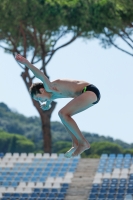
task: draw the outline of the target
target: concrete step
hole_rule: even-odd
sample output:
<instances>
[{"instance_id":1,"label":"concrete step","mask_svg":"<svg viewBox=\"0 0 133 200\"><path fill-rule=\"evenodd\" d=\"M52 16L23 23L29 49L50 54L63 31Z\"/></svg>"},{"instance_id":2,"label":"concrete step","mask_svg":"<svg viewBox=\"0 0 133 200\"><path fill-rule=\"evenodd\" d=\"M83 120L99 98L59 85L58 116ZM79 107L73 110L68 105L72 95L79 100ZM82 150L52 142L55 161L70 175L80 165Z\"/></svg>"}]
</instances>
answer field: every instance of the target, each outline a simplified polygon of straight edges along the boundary
<instances>
[{"instance_id":1,"label":"concrete step","mask_svg":"<svg viewBox=\"0 0 133 200\"><path fill-rule=\"evenodd\" d=\"M90 192L91 187L96 171L99 161L99 159L83 158L84 159L80 159L79 164L78 164L76 172L75 171L74 176L68 190L67 189L67 194L65 198L65 200L87 200L89 195L89 190Z\"/></svg>"}]
</instances>

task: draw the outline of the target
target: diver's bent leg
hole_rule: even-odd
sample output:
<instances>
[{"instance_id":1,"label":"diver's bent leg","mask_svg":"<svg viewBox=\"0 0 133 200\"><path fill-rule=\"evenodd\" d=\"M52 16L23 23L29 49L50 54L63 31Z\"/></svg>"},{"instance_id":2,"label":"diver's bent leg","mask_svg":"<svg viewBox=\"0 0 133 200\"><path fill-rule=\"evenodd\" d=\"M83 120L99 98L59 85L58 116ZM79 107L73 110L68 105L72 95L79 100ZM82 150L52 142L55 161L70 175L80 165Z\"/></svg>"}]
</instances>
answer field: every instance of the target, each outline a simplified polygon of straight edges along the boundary
<instances>
[{"instance_id":1,"label":"diver's bent leg","mask_svg":"<svg viewBox=\"0 0 133 200\"><path fill-rule=\"evenodd\" d=\"M75 137L78 141L78 143L82 143L87 141L86 140L84 136L83 136L76 123L72 118L70 115L63 113L63 112L61 109L59 112L59 116L62 122L66 127Z\"/></svg>"},{"instance_id":2,"label":"diver's bent leg","mask_svg":"<svg viewBox=\"0 0 133 200\"><path fill-rule=\"evenodd\" d=\"M65 124L63 124L65 127L67 131L70 135L72 139L72 147L65 153L65 157L70 158L77 148L78 147L78 143L79 143L77 139L71 131L67 128ZM62 121L62 123L63 123L63 122Z\"/></svg>"}]
</instances>

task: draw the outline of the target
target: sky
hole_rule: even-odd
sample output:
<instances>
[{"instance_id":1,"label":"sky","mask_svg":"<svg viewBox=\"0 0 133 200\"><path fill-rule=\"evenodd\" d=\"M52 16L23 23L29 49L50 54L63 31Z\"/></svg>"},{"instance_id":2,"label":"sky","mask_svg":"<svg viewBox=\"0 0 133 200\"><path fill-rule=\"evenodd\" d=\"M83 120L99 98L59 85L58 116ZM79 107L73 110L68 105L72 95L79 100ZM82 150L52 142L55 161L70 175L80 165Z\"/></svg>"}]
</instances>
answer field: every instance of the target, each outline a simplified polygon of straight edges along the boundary
<instances>
[{"instance_id":1,"label":"sky","mask_svg":"<svg viewBox=\"0 0 133 200\"><path fill-rule=\"evenodd\" d=\"M82 39L77 39L76 41L58 51L53 57L46 69L51 82L52 81L59 78L61 79L66 78L68 79L83 80L95 85L100 91L101 95L101 99L98 104L74 116L73 116L81 131L84 131L101 135L113 137L115 139L120 139L129 143L133 143L133 104L132 106L133 98L133 58L130 56L113 47L106 49L102 48L98 40L86 41ZM11 109L28 117L31 116L39 116L39 115L32 103L30 96L21 77L22 70L14 59L12 55L6 53L0 48L0 102L4 102ZM57 105L52 115L51 121L60 121L58 114L58 111L72 99L69 98L67 99L62 99L56 100ZM124 48L128 49L123 42L119 40L115 41ZM62 44L68 39L66 37L59 42ZM39 79L35 79L34 82L39 82ZM38 67L41 65L34 65Z\"/></svg>"}]
</instances>

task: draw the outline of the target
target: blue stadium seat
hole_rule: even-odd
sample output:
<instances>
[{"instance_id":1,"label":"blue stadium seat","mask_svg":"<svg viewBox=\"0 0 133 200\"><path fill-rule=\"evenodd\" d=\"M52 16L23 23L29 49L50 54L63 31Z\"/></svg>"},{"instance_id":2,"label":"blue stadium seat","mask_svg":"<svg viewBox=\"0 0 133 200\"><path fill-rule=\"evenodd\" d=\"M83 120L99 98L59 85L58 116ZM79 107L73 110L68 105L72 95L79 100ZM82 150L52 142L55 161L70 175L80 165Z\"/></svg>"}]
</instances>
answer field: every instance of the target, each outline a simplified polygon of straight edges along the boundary
<instances>
[{"instance_id":1,"label":"blue stadium seat","mask_svg":"<svg viewBox=\"0 0 133 200\"><path fill-rule=\"evenodd\" d=\"M124 195L122 194L116 194L116 198L119 199L123 199Z\"/></svg>"},{"instance_id":2,"label":"blue stadium seat","mask_svg":"<svg viewBox=\"0 0 133 200\"><path fill-rule=\"evenodd\" d=\"M115 195L116 194L108 194L106 198L109 199L114 199Z\"/></svg>"},{"instance_id":3,"label":"blue stadium seat","mask_svg":"<svg viewBox=\"0 0 133 200\"><path fill-rule=\"evenodd\" d=\"M124 189L126 187L126 183L120 183L118 186L119 188Z\"/></svg>"},{"instance_id":4,"label":"blue stadium seat","mask_svg":"<svg viewBox=\"0 0 133 200\"><path fill-rule=\"evenodd\" d=\"M27 193L22 193L21 197L24 198L28 198L29 196L29 194Z\"/></svg>"},{"instance_id":5,"label":"blue stadium seat","mask_svg":"<svg viewBox=\"0 0 133 200\"><path fill-rule=\"evenodd\" d=\"M133 194L133 189L132 188L130 189L128 188L126 192L128 194Z\"/></svg>"},{"instance_id":6,"label":"blue stadium seat","mask_svg":"<svg viewBox=\"0 0 133 200\"><path fill-rule=\"evenodd\" d=\"M107 189L101 188L99 192L100 193L105 194L109 191ZM97 191L98 191L98 190L97 189Z\"/></svg>"},{"instance_id":7,"label":"blue stadium seat","mask_svg":"<svg viewBox=\"0 0 133 200\"><path fill-rule=\"evenodd\" d=\"M114 189L115 190L109 189L108 194L116 194L116 190Z\"/></svg>"},{"instance_id":8,"label":"blue stadium seat","mask_svg":"<svg viewBox=\"0 0 133 200\"><path fill-rule=\"evenodd\" d=\"M41 193L41 189L39 188L35 188L34 191L34 193Z\"/></svg>"},{"instance_id":9,"label":"blue stadium seat","mask_svg":"<svg viewBox=\"0 0 133 200\"><path fill-rule=\"evenodd\" d=\"M131 177L133 177L133 174L128 175Z\"/></svg>"},{"instance_id":10,"label":"blue stadium seat","mask_svg":"<svg viewBox=\"0 0 133 200\"><path fill-rule=\"evenodd\" d=\"M120 169L122 168L122 165L120 164L116 164L115 168Z\"/></svg>"},{"instance_id":11,"label":"blue stadium seat","mask_svg":"<svg viewBox=\"0 0 133 200\"><path fill-rule=\"evenodd\" d=\"M133 179L128 179L128 182L132 184L133 183Z\"/></svg>"},{"instance_id":12,"label":"blue stadium seat","mask_svg":"<svg viewBox=\"0 0 133 200\"><path fill-rule=\"evenodd\" d=\"M2 171L1 176L7 176L7 172L3 172Z\"/></svg>"},{"instance_id":13,"label":"blue stadium seat","mask_svg":"<svg viewBox=\"0 0 133 200\"><path fill-rule=\"evenodd\" d=\"M108 161L104 159L105 160L100 160L99 165L102 165L106 163Z\"/></svg>"},{"instance_id":14,"label":"blue stadium seat","mask_svg":"<svg viewBox=\"0 0 133 200\"><path fill-rule=\"evenodd\" d=\"M113 178L112 180L111 178L111 183L118 183L118 179L117 178Z\"/></svg>"},{"instance_id":15,"label":"blue stadium seat","mask_svg":"<svg viewBox=\"0 0 133 200\"><path fill-rule=\"evenodd\" d=\"M18 186L18 182L16 181L12 182L11 181L10 187L17 187Z\"/></svg>"},{"instance_id":16,"label":"blue stadium seat","mask_svg":"<svg viewBox=\"0 0 133 200\"><path fill-rule=\"evenodd\" d=\"M97 200L105 200L105 198L97 198ZM96 200L96 199L95 198L95 200ZM106 198L106 200L107 200L107 199Z\"/></svg>"},{"instance_id":17,"label":"blue stadium seat","mask_svg":"<svg viewBox=\"0 0 133 200\"><path fill-rule=\"evenodd\" d=\"M103 178L102 181L104 183L109 183L110 181L110 179L108 178Z\"/></svg>"},{"instance_id":18,"label":"blue stadium seat","mask_svg":"<svg viewBox=\"0 0 133 200\"><path fill-rule=\"evenodd\" d=\"M133 189L133 183L128 183L127 188L129 189Z\"/></svg>"},{"instance_id":19,"label":"blue stadium seat","mask_svg":"<svg viewBox=\"0 0 133 200\"><path fill-rule=\"evenodd\" d=\"M60 177L64 177L66 173L67 172L61 172L57 175Z\"/></svg>"},{"instance_id":20,"label":"blue stadium seat","mask_svg":"<svg viewBox=\"0 0 133 200\"><path fill-rule=\"evenodd\" d=\"M69 188L61 188L60 191L60 193L65 193L66 194L67 193L67 189Z\"/></svg>"},{"instance_id":21,"label":"blue stadium seat","mask_svg":"<svg viewBox=\"0 0 133 200\"><path fill-rule=\"evenodd\" d=\"M12 199L13 197L16 198L20 198L21 196L21 194L17 193L13 193L12 195Z\"/></svg>"},{"instance_id":22,"label":"blue stadium seat","mask_svg":"<svg viewBox=\"0 0 133 200\"><path fill-rule=\"evenodd\" d=\"M56 163L54 167L55 167L59 168L61 165L61 163Z\"/></svg>"},{"instance_id":23,"label":"blue stadium seat","mask_svg":"<svg viewBox=\"0 0 133 200\"><path fill-rule=\"evenodd\" d=\"M108 158L108 154L102 154L100 158Z\"/></svg>"},{"instance_id":24,"label":"blue stadium seat","mask_svg":"<svg viewBox=\"0 0 133 200\"><path fill-rule=\"evenodd\" d=\"M13 178L11 177L6 177L6 181L10 181L9 182L13 181ZM19 182L21 179L22 178L19 178ZM0 180L1 182L1 178L0 176Z\"/></svg>"},{"instance_id":25,"label":"blue stadium seat","mask_svg":"<svg viewBox=\"0 0 133 200\"><path fill-rule=\"evenodd\" d=\"M1 185L3 187L9 187L10 186L10 182L2 182Z\"/></svg>"},{"instance_id":26,"label":"blue stadium seat","mask_svg":"<svg viewBox=\"0 0 133 200\"><path fill-rule=\"evenodd\" d=\"M116 183L112 183L110 184L110 188L117 188L118 185L117 182Z\"/></svg>"},{"instance_id":27,"label":"blue stadium seat","mask_svg":"<svg viewBox=\"0 0 133 200\"><path fill-rule=\"evenodd\" d=\"M37 182L39 179L39 177L33 177L29 180L32 182ZM44 180L44 179L43 178L43 180Z\"/></svg>"},{"instance_id":28,"label":"blue stadium seat","mask_svg":"<svg viewBox=\"0 0 133 200\"><path fill-rule=\"evenodd\" d=\"M105 172L110 173L112 173L113 169L109 169L109 168L105 170Z\"/></svg>"},{"instance_id":29,"label":"blue stadium seat","mask_svg":"<svg viewBox=\"0 0 133 200\"><path fill-rule=\"evenodd\" d=\"M35 198L29 197L28 200L35 200ZM14 200L13 198L12 200Z\"/></svg>"},{"instance_id":30,"label":"blue stadium seat","mask_svg":"<svg viewBox=\"0 0 133 200\"><path fill-rule=\"evenodd\" d=\"M125 164L123 167L123 168L128 169L130 168L130 165Z\"/></svg>"},{"instance_id":31,"label":"blue stadium seat","mask_svg":"<svg viewBox=\"0 0 133 200\"><path fill-rule=\"evenodd\" d=\"M120 178L120 183L125 183L126 185L127 179L123 178L121 180Z\"/></svg>"},{"instance_id":32,"label":"blue stadium seat","mask_svg":"<svg viewBox=\"0 0 133 200\"><path fill-rule=\"evenodd\" d=\"M96 199L96 196L98 195L94 194L90 194L89 196L89 200L91 198L92 199Z\"/></svg>"},{"instance_id":33,"label":"blue stadium seat","mask_svg":"<svg viewBox=\"0 0 133 200\"><path fill-rule=\"evenodd\" d=\"M125 154L125 158L131 158L132 157L131 154Z\"/></svg>"},{"instance_id":34,"label":"blue stadium seat","mask_svg":"<svg viewBox=\"0 0 133 200\"><path fill-rule=\"evenodd\" d=\"M75 172L77 170L75 168L71 168L67 171L71 172Z\"/></svg>"},{"instance_id":35,"label":"blue stadium seat","mask_svg":"<svg viewBox=\"0 0 133 200\"><path fill-rule=\"evenodd\" d=\"M106 200L114 200L114 196L113 198L106 198ZM105 200L104 198L103 200ZM116 200L116 199L115 198L115 200Z\"/></svg>"},{"instance_id":36,"label":"blue stadium seat","mask_svg":"<svg viewBox=\"0 0 133 200\"><path fill-rule=\"evenodd\" d=\"M69 188L69 183L63 183L61 184L62 188Z\"/></svg>"},{"instance_id":37,"label":"blue stadium seat","mask_svg":"<svg viewBox=\"0 0 133 200\"><path fill-rule=\"evenodd\" d=\"M56 193L50 193L48 197L51 198L55 198L56 197ZM64 197L64 196L63 195L63 197Z\"/></svg>"},{"instance_id":38,"label":"blue stadium seat","mask_svg":"<svg viewBox=\"0 0 133 200\"><path fill-rule=\"evenodd\" d=\"M38 197L38 193L34 193L36 192L32 193L29 195L29 196L33 198L37 198Z\"/></svg>"},{"instance_id":39,"label":"blue stadium seat","mask_svg":"<svg viewBox=\"0 0 133 200\"><path fill-rule=\"evenodd\" d=\"M65 193L59 192L58 195L59 198L64 198L65 197Z\"/></svg>"},{"instance_id":40,"label":"blue stadium seat","mask_svg":"<svg viewBox=\"0 0 133 200\"><path fill-rule=\"evenodd\" d=\"M100 188L100 184L94 183L96 184L92 184L92 188Z\"/></svg>"},{"instance_id":41,"label":"blue stadium seat","mask_svg":"<svg viewBox=\"0 0 133 200\"><path fill-rule=\"evenodd\" d=\"M108 193L106 192L108 191L104 190L101 189L100 191L95 194L102 195L106 195Z\"/></svg>"},{"instance_id":42,"label":"blue stadium seat","mask_svg":"<svg viewBox=\"0 0 133 200\"><path fill-rule=\"evenodd\" d=\"M97 172L102 173L104 172L104 169L98 169Z\"/></svg>"},{"instance_id":43,"label":"blue stadium seat","mask_svg":"<svg viewBox=\"0 0 133 200\"><path fill-rule=\"evenodd\" d=\"M59 192L57 188L52 188L51 191L53 193L58 193ZM64 190L65 190L65 189L64 188Z\"/></svg>"},{"instance_id":44,"label":"blue stadium seat","mask_svg":"<svg viewBox=\"0 0 133 200\"><path fill-rule=\"evenodd\" d=\"M42 191L42 193L44 193L48 194L50 191L51 190L47 188L43 188Z\"/></svg>"},{"instance_id":45,"label":"blue stadium seat","mask_svg":"<svg viewBox=\"0 0 133 200\"><path fill-rule=\"evenodd\" d=\"M43 198L46 197L47 197L47 193L43 192L44 193L40 193L39 197Z\"/></svg>"},{"instance_id":46,"label":"blue stadium seat","mask_svg":"<svg viewBox=\"0 0 133 200\"><path fill-rule=\"evenodd\" d=\"M54 177L58 176L57 175L57 172L51 172L49 175L49 176Z\"/></svg>"},{"instance_id":47,"label":"blue stadium seat","mask_svg":"<svg viewBox=\"0 0 133 200\"><path fill-rule=\"evenodd\" d=\"M22 181L25 182L30 182L28 181L32 178L28 177L22 177Z\"/></svg>"},{"instance_id":48,"label":"blue stadium seat","mask_svg":"<svg viewBox=\"0 0 133 200\"><path fill-rule=\"evenodd\" d=\"M97 197L98 199L102 199L106 198L106 194L99 194Z\"/></svg>"},{"instance_id":49,"label":"blue stadium seat","mask_svg":"<svg viewBox=\"0 0 133 200\"><path fill-rule=\"evenodd\" d=\"M8 197L10 198L12 195L12 193L3 193L3 197L9 198Z\"/></svg>"},{"instance_id":50,"label":"blue stadium seat","mask_svg":"<svg viewBox=\"0 0 133 200\"><path fill-rule=\"evenodd\" d=\"M45 182L47 178L48 177L39 177L38 182Z\"/></svg>"},{"instance_id":51,"label":"blue stadium seat","mask_svg":"<svg viewBox=\"0 0 133 200\"><path fill-rule=\"evenodd\" d=\"M31 177L32 175L32 173L31 172L27 172L25 175L25 177Z\"/></svg>"},{"instance_id":52,"label":"blue stadium seat","mask_svg":"<svg viewBox=\"0 0 133 200\"><path fill-rule=\"evenodd\" d=\"M125 193L125 189L118 189L117 193L120 194L124 194Z\"/></svg>"},{"instance_id":53,"label":"blue stadium seat","mask_svg":"<svg viewBox=\"0 0 133 200\"><path fill-rule=\"evenodd\" d=\"M55 167L51 170L54 172L58 172L59 171L59 167Z\"/></svg>"},{"instance_id":54,"label":"blue stadium seat","mask_svg":"<svg viewBox=\"0 0 133 200\"><path fill-rule=\"evenodd\" d=\"M122 154L117 154L117 158L123 158L125 156Z\"/></svg>"},{"instance_id":55,"label":"blue stadium seat","mask_svg":"<svg viewBox=\"0 0 133 200\"><path fill-rule=\"evenodd\" d=\"M103 188L108 188L109 184L110 183L102 183L101 186Z\"/></svg>"},{"instance_id":56,"label":"blue stadium seat","mask_svg":"<svg viewBox=\"0 0 133 200\"><path fill-rule=\"evenodd\" d=\"M95 194L95 195L99 193L99 191L97 190L92 190L94 189L90 190L90 194Z\"/></svg>"}]
</instances>

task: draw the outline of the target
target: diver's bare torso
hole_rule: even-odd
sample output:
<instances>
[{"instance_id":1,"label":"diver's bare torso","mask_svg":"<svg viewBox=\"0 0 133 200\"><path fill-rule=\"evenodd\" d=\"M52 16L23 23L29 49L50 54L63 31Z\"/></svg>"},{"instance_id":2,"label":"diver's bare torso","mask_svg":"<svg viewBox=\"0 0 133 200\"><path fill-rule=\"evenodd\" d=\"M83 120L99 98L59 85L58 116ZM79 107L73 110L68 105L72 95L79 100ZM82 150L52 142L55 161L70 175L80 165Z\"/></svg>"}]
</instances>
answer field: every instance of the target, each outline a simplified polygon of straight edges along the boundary
<instances>
[{"instance_id":1,"label":"diver's bare torso","mask_svg":"<svg viewBox=\"0 0 133 200\"><path fill-rule=\"evenodd\" d=\"M52 82L51 81L52 86L52 90L53 96L52 94L52 99L61 98L74 98L78 96L82 93L83 88L88 85L90 85L90 83L84 81L74 80L60 79L58 79L56 80Z\"/></svg>"}]
</instances>

